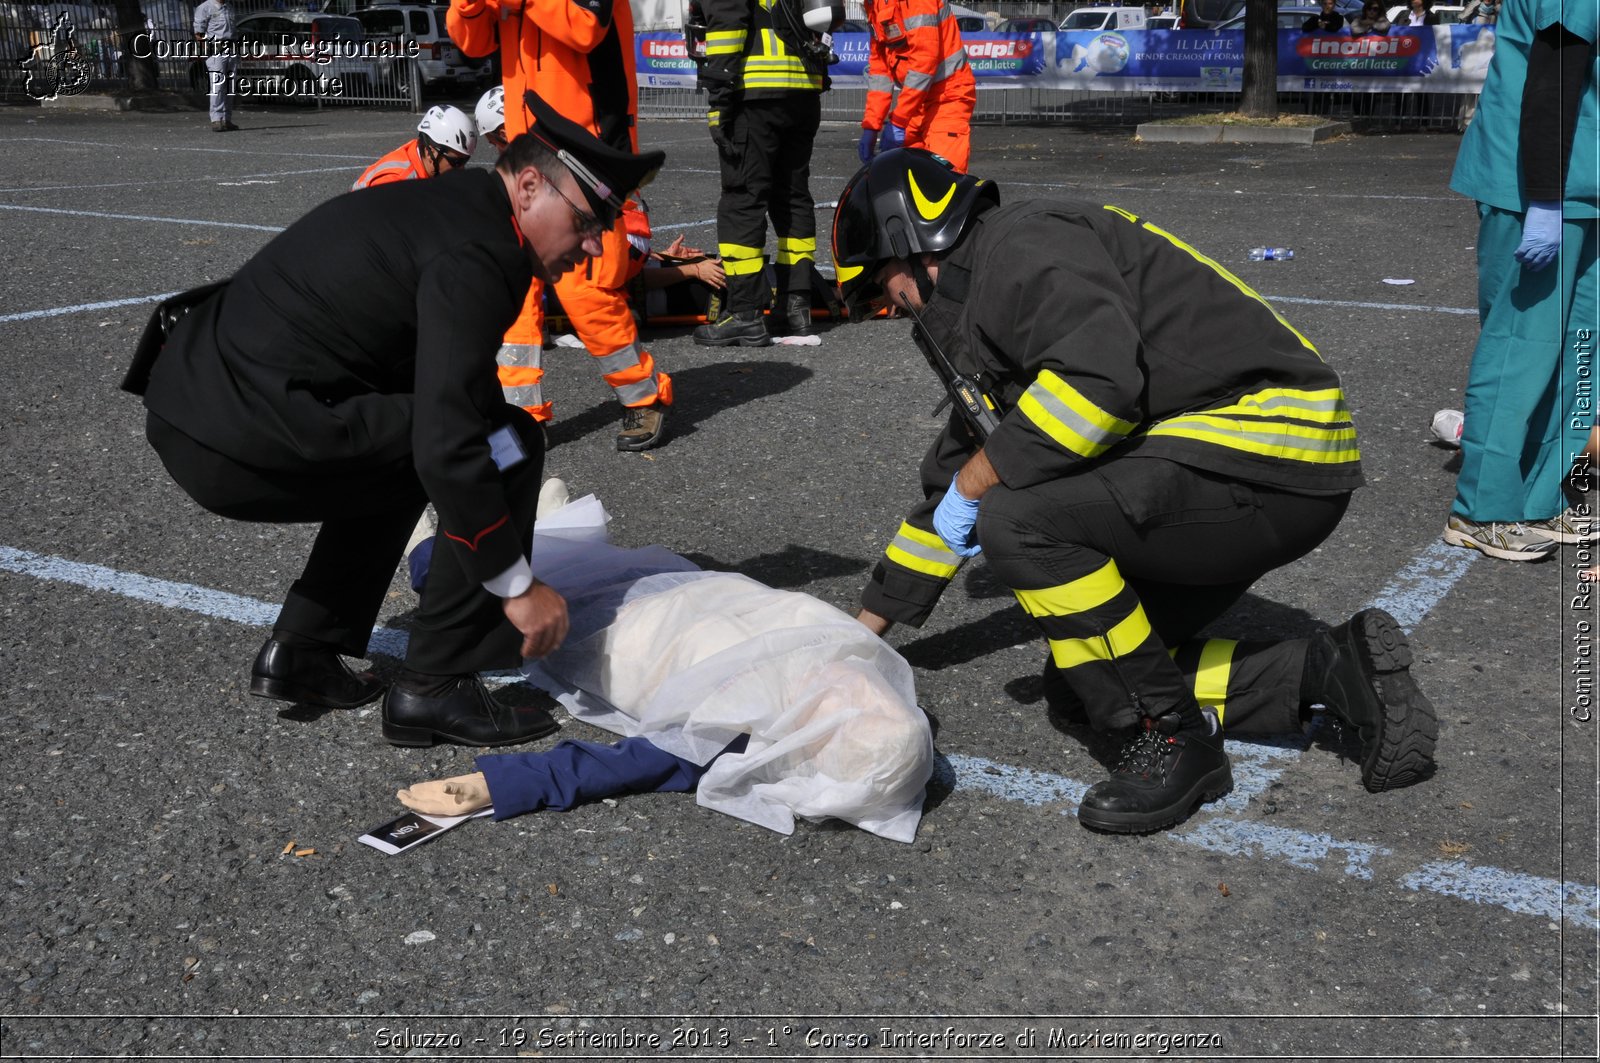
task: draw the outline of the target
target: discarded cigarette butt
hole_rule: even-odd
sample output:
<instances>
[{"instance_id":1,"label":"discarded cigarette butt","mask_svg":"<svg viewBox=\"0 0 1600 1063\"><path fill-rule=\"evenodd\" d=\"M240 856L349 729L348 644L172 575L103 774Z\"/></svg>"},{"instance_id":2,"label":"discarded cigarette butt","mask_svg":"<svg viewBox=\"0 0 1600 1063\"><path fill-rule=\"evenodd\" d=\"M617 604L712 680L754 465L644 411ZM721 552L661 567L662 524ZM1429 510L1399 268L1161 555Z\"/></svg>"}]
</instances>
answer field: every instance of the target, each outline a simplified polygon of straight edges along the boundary
<instances>
[{"instance_id":1,"label":"discarded cigarette butt","mask_svg":"<svg viewBox=\"0 0 1600 1063\"><path fill-rule=\"evenodd\" d=\"M316 854L315 848L302 848L294 851L293 855L297 857L302 857Z\"/></svg>"},{"instance_id":2,"label":"discarded cigarette butt","mask_svg":"<svg viewBox=\"0 0 1600 1063\"><path fill-rule=\"evenodd\" d=\"M280 855L289 853L293 850L297 843L293 840L290 840L283 848L280 852Z\"/></svg>"}]
</instances>

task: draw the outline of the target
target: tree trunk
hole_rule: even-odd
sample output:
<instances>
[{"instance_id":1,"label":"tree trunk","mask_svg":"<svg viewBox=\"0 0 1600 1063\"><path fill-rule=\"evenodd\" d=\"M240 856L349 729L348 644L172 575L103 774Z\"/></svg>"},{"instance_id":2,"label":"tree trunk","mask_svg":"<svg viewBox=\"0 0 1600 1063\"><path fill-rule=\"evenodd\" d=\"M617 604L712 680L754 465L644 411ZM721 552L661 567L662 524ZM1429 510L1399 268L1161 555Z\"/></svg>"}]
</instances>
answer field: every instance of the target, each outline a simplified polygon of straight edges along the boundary
<instances>
[{"instance_id":1,"label":"tree trunk","mask_svg":"<svg viewBox=\"0 0 1600 1063\"><path fill-rule=\"evenodd\" d=\"M1239 111L1243 116L1269 119L1278 117L1277 84L1277 53L1278 49L1277 0L1246 0L1245 44L1242 89Z\"/></svg>"},{"instance_id":2,"label":"tree trunk","mask_svg":"<svg viewBox=\"0 0 1600 1063\"><path fill-rule=\"evenodd\" d=\"M136 93L151 93L159 90L159 74L151 48L152 41L146 35L146 17L139 0L114 0L113 6L116 14L118 40L130 89Z\"/></svg>"}]
</instances>

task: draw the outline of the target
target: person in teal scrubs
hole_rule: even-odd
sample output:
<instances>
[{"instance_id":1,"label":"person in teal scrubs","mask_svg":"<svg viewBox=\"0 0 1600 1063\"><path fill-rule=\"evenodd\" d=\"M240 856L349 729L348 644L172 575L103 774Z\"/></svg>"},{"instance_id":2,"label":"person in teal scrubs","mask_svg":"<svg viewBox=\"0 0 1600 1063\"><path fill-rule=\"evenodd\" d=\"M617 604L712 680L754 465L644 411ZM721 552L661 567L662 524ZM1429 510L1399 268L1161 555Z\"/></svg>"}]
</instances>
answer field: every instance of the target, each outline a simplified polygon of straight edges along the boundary
<instances>
[{"instance_id":1,"label":"person in teal scrubs","mask_svg":"<svg viewBox=\"0 0 1600 1063\"><path fill-rule=\"evenodd\" d=\"M1567 506L1562 486L1594 423L1597 330L1600 326L1600 275L1596 266L1596 234L1600 203L1600 124L1597 120L1596 35L1600 25L1600 0L1505 0L1496 27L1495 51L1473 122L1463 137L1450 188L1477 201L1480 337L1472 359L1466 395L1463 461L1444 541L1508 560L1536 560L1554 554L1562 542L1592 541L1600 531L1588 506Z\"/></svg>"}]
</instances>

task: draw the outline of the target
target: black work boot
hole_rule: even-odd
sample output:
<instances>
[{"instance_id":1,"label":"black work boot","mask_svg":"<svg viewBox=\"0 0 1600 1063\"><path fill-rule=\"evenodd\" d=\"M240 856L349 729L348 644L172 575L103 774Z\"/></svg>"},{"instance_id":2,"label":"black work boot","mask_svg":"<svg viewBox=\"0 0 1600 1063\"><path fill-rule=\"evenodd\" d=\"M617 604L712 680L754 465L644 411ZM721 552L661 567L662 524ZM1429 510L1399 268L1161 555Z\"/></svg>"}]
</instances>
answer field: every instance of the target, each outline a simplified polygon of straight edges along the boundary
<instances>
[{"instance_id":1,"label":"black work boot","mask_svg":"<svg viewBox=\"0 0 1600 1063\"><path fill-rule=\"evenodd\" d=\"M811 310L811 300L808 294L792 293L784 297L783 303L784 323L787 335L802 336L813 334L813 322Z\"/></svg>"},{"instance_id":2,"label":"black work boot","mask_svg":"<svg viewBox=\"0 0 1600 1063\"><path fill-rule=\"evenodd\" d=\"M1395 619L1381 608L1358 611L1349 621L1312 638L1307 652L1301 699L1325 705L1341 724L1360 735L1362 785L1374 793L1415 783L1431 772L1437 733L1436 711L1408 673L1413 659L1405 634Z\"/></svg>"},{"instance_id":3,"label":"black work boot","mask_svg":"<svg viewBox=\"0 0 1600 1063\"><path fill-rule=\"evenodd\" d=\"M1100 831L1120 833L1146 833L1164 829L1184 819L1197 804L1214 800L1232 791L1233 779L1220 728L1210 733L1200 728L1180 728L1177 713L1173 712L1149 719L1128 738L1110 778L1092 786L1082 799L1077 817L1084 826Z\"/></svg>"},{"instance_id":4,"label":"black work boot","mask_svg":"<svg viewBox=\"0 0 1600 1063\"><path fill-rule=\"evenodd\" d=\"M644 451L660 445L665 435L665 408L659 405L627 408L624 413L621 429L616 438L616 446L619 451L630 452Z\"/></svg>"},{"instance_id":5,"label":"black work boot","mask_svg":"<svg viewBox=\"0 0 1600 1063\"><path fill-rule=\"evenodd\" d=\"M1042 693L1046 704L1048 720L1057 728L1088 727L1090 723L1084 703L1072 689L1052 657L1046 656L1042 674Z\"/></svg>"},{"instance_id":6,"label":"black work boot","mask_svg":"<svg viewBox=\"0 0 1600 1063\"><path fill-rule=\"evenodd\" d=\"M761 309L726 313L716 321L695 327L692 340L698 345L718 347L726 346L763 347L771 345L771 339Z\"/></svg>"}]
</instances>

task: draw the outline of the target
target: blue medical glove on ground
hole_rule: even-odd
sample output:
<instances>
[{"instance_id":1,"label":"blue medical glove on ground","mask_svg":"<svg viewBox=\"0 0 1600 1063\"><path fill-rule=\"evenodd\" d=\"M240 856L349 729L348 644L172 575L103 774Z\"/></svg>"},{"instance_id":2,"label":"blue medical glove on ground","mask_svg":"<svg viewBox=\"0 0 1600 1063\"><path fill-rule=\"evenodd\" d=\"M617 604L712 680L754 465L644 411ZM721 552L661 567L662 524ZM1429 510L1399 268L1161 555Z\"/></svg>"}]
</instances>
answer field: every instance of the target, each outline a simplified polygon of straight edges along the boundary
<instances>
[{"instance_id":1,"label":"blue medical glove on ground","mask_svg":"<svg viewBox=\"0 0 1600 1063\"><path fill-rule=\"evenodd\" d=\"M858 144L858 155L863 165L868 164L877 150L876 144L879 134L879 130L864 129Z\"/></svg>"},{"instance_id":2,"label":"blue medical glove on ground","mask_svg":"<svg viewBox=\"0 0 1600 1063\"><path fill-rule=\"evenodd\" d=\"M1559 251L1561 242L1562 216L1561 203L1553 201L1530 202L1525 216L1522 240L1514 252L1514 258L1530 270L1536 272L1546 267L1554 261Z\"/></svg>"},{"instance_id":3,"label":"blue medical glove on ground","mask_svg":"<svg viewBox=\"0 0 1600 1063\"><path fill-rule=\"evenodd\" d=\"M975 525L980 505L979 501L968 499L960 493L954 477L949 488L935 509L932 519L934 529L946 546L960 557L972 557L981 552L981 547L975 541Z\"/></svg>"},{"instance_id":4,"label":"blue medical glove on ground","mask_svg":"<svg viewBox=\"0 0 1600 1063\"><path fill-rule=\"evenodd\" d=\"M881 152L904 147L906 139L906 130L891 121L885 124L879 141L878 150Z\"/></svg>"}]
</instances>

